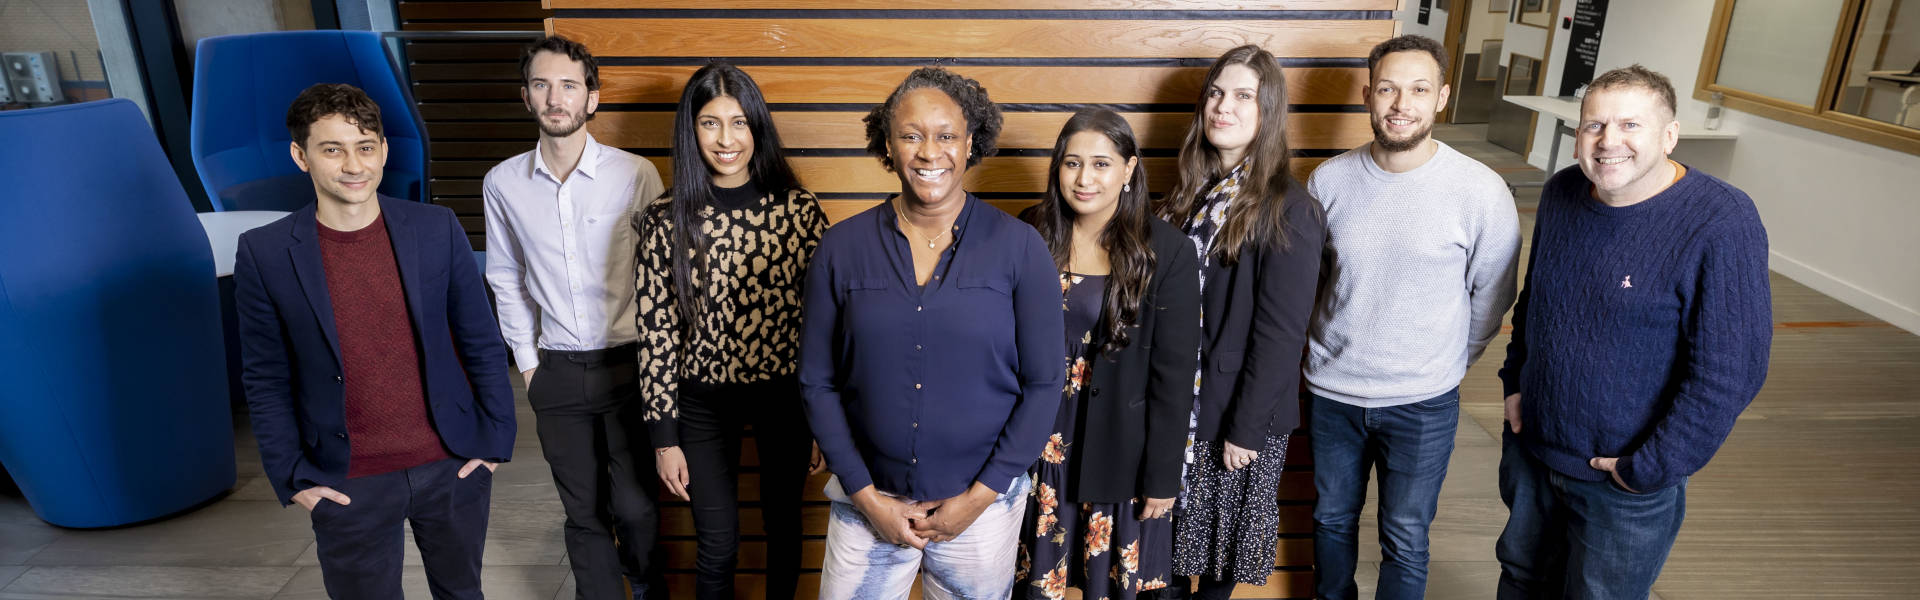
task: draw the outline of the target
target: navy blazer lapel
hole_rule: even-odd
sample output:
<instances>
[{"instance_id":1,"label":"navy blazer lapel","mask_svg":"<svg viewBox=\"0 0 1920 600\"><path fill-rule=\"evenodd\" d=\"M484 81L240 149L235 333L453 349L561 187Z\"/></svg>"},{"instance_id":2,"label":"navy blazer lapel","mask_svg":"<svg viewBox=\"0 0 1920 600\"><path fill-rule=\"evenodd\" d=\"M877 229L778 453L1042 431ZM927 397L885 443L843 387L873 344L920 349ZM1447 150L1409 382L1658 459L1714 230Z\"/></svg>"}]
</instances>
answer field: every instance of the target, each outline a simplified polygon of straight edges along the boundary
<instances>
[{"instance_id":1,"label":"navy blazer lapel","mask_svg":"<svg viewBox=\"0 0 1920 600\"><path fill-rule=\"evenodd\" d=\"M318 239L315 205L311 204L295 213L291 223L293 243L287 249L297 278L320 326L337 365L342 365L333 309L327 285L323 259Z\"/></svg>"},{"instance_id":2,"label":"navy blazer lapel","mask_svg":"<svg viewBox=\"0 0 1920 600\"><path fill-rule=\"evenodd\" d=\"M393 210L399 201L380 196L379 200L387 226L390 242L393 248L401 282L416 339L421 339L421 305L419 289L421 285L418 233L401 210Z\"/></svg>"}]
</instances>

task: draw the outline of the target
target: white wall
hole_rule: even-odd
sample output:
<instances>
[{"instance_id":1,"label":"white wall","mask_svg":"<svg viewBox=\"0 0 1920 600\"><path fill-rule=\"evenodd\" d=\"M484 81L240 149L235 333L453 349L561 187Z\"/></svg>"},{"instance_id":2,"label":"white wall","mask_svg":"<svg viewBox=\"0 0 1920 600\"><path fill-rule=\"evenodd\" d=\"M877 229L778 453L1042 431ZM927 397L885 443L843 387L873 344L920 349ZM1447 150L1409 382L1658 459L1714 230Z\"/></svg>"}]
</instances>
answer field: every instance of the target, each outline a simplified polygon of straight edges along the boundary
<instances>
[{"instance_id":1,"label":"white wall","mask_svg":"<svg viewBox=\"0 0 1920 600\"><path fill-rule=\"evenodd\" d=\"M1920 252L1920 196L1913 181L1920 176L1920 156L1903 153L1729 109L1722 128L1740 133L1734 142L1682 141L1674 158L1728 181L1751 195L1769 232L1773 270L1909 331L1920 333ZM1679 98L1679 119L1696 122L1704 116L1707 104L1691 98L1715 0L1671 0L1659 3L1613 1L1610 6L1595 73L1637 63L1671 77ZM1549 68L1549 90L1554 89L1566 55L1563 48L1556 49ZM1544 143L1537 143L1532 163L1544 167ZM1572 0L1562 10L1572 11Z\"/></svg>"},{"instance_id":2,"label":"white wall","mask_svg":"<svg viewBox=\"0 0 1920 600\"><path fill-rule=\"evenodd\" d=\"M1403 35L1416 34L1443 42L1449 17L1448 12L1435 9L1429 11L1429 22L1426 26L1418 24L1419 0L1402 0L1402 9L1395 11L1395 19L1399 24L1399 34ZM1453 0L1449 6L1464 4L1467 0ZM1437 3L1437 0L1429 0L1430 4Z\"/></svg>"}]
</instances>

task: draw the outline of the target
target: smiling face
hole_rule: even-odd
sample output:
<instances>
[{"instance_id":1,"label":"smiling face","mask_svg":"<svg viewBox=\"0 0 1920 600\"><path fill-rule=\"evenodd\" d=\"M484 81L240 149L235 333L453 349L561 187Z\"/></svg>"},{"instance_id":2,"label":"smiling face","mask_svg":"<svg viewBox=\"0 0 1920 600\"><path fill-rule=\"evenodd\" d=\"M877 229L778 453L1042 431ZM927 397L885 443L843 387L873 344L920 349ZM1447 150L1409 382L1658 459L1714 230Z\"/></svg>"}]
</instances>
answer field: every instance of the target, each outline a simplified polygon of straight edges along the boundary
<instances>
[{"instance_id":1,"label":"smiling face","mask_svg":"<svg viewBox=\"0 0 1920 600\"><path fill-rule=\"evenodd\" d=\"M701 108L695 117L696 133L703 160L709 168L714 185L725 188L734 188L747 183L750 176L749 166L754 150L751 126L738 101L730 96L717 96Z\"/></svg>"},{"instance_id":2,"label":"smiling face","mask_svg":"<svg viewBox=\"0 0 1920 600\"><path fill-rule=\"evenodd\" d=\"M907 200L929 204L964 198L965 193L961 186L972 141L962 108L944 92L931 88L920 88L908 92L893 109L887 148Z\"/></svg>"},{"instance_id":3,"label":"smiling face","mask_svg":"<svg viewBox=\"0 0 1920 600\"><path fill-rule=\"evenodd\" d=\"M1371 83L1364 96L1370 115L1376 146L1387 152L1404 152L1418 147L1429 138L1437 113L1445 108L1451 88L1442 83L1443 77L1439 63L1426 51L1402 51L1386 54L1372 69Z\"/></svg>"},{"instance_id":4,"label":"smiling face","mask_svg":"<svg viewBox=\"0 0 1920 600\"><path fill-rule=\"evenodd\" d=\"M1666 168L1667 158L1677 144L1678 126L1671 111L1653 91L1637 86L1618 86L1589 91L1582 104L1580 125L1576 137L1576 157L1583 172L1593 184L1600 198L1611 203L1629 203L1647 199L1671 183L1659 174L1671 174Z\"/></svg>"},{"instance_id":5,"label":"smiling face","mask_svg":"<svg viewBox=\"0 0 1920 600\"><path fill-rule=\"evenodd\" d=\"M1240 162L1258 132L1260 113L1258 98L1260 79L1253 69L1243 64L1233 64L1224 67L1213 81L1209 82L1202 113L1206 139L1220 154L1223 168L1230 168Z\"/></svg>"},{"instance_id":6,"label":"smiling face","mask_svg":"<svg viewBox=\"0 0 1920 600\"><path fill-rule=\"evenodd\" d=\"M567 137L578 131L598 108L599 92L587 90L585 65L559 52L542 51L536 54L530 63L528 77L521 91L526 108L536 116L542 133L551 137Z\"/></svg>"},{"instance_id":7,"label":"smiling face","mask_svg":"<svg viewBox=\"0 0 1920 600\"><path fill-rule=\"evenodd\" d=\"M1064 200L1076 214L1093 217L1110 218L1117 206L1123 188L1128 182L1137 163L1137 159L1122 157L1117 146L1105 135L1091 130L1074 133L1069 139L1057 171L1058 187Z\"/></svg>"},{"instance_id":8,"label":"smiling face","mask_svg":"<svg viewBox=\"0 0 1920 600\"><path fill-rule=\"evenodd\" d=\"M383 137L373 132L364 130L340 114L329 114L311 124L304 147L296 143L290 146L294 162L313 179L319 201L323 203L362 204L374 199L383 174L382 170L387 156L387 146Z\"/></svg>"}]
</instances>

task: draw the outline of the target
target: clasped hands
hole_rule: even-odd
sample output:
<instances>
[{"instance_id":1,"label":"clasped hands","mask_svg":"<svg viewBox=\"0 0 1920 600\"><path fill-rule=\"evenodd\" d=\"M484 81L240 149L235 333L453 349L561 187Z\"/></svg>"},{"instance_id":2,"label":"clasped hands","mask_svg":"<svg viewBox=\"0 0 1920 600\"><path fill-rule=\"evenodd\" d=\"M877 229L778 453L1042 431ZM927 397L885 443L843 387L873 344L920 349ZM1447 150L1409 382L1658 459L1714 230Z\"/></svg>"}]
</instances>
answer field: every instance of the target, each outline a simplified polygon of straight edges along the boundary
<instances>
[{"instance_id":1,"label":"clasped hands","mask_svg":"<svg viewBox=\"0 0 1920 600\"><path fill-rule=\"evenodd\" d=\"M938 500L915 502L879 494L871 484L850 496L851 503L864 514L874 530L884 542L921 549L930 543L950 541L960 535L998 498L998 493L976 481L967 491L952 497Z\"/></svg>"}]
</instances>

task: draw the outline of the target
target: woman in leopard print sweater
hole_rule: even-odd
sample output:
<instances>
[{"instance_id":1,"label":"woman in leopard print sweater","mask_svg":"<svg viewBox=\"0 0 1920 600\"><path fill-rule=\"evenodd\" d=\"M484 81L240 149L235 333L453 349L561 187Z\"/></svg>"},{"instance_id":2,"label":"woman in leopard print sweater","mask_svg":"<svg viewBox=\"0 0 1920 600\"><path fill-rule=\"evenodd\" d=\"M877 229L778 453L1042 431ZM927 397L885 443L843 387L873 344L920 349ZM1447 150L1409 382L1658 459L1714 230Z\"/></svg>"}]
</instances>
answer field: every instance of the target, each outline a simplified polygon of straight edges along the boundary
<instances>
[{"instance_id":1,"label":"woman in leopard print sweater","mask_svg":"<svg viewBox=\"0 0 1920 600\"><path fill-rule=\"evenodd\" d=\"M716 62L697 71L685 87L674 121L673 188L640 215L643 240L639 253L636 296L644 415L656 456L656 468L668 490L692 504L697 540L697 598L732 598L739 536L736 481L743 426L752 425L757 440L763 516L768 536L766 598L794 598L800 559L799 500L808 471L819 471L825 461L807 459L810 439L795 378L805 268L828 223L816 199L801 186L787 163L763 97L752 79L736 67Z\"/></svg>"}]
</instances>

